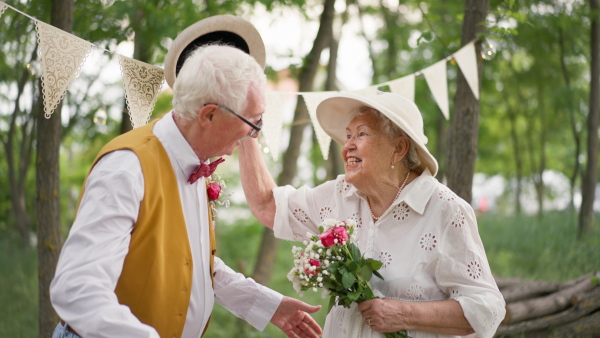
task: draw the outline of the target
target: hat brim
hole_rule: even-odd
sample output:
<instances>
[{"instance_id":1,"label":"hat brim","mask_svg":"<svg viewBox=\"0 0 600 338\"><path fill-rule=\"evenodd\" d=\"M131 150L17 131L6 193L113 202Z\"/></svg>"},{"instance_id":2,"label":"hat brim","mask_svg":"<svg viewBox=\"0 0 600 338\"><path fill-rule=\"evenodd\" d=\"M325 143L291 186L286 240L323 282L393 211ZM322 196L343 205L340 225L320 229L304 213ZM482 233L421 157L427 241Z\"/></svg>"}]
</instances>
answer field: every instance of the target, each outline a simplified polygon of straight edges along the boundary
<instances>
[{"instance_id":1,"label":"hat brim","mask_svg":"<svg viewBox=\"0 0 600 338\"><path fill-rule=\"evenodd\" d=\"M344 145L346 141L346 128L350 123L354 116L352 113L357 111L360 107L367 106L373 108L380 112L405 132L414 142L418 149L418 156L423 166L427 167L434 177L437 173L438 167L437 161L425 146L426 141L426 137L418 135L408 123L405 119L392 112L389 108L370 98L356 93L339 93L325 99L317 106L316 113L318 122L326 133L335 141L341 145ZM416 113L421 114L411 101L406 109L416 109ZM407 103L410 102L406 99Z\"/></svg>"},{"instance_id":2,"label":"hat brim","mask_svg":"<svg viewBox=\"0 0 600 338\"><path fill-rule=\"evenodd\" d=\"M266 54L264 44L260 35L254 26L244 19L230 15L217 15L202 20L188 27L178 35L170 47L165 59L165 77L168 85L172 88L179 70L190 53L199 46L217 42L223 44L230 45L244 51L254 57L259 65L264 69Z\"/></svg>"}]
</instances>

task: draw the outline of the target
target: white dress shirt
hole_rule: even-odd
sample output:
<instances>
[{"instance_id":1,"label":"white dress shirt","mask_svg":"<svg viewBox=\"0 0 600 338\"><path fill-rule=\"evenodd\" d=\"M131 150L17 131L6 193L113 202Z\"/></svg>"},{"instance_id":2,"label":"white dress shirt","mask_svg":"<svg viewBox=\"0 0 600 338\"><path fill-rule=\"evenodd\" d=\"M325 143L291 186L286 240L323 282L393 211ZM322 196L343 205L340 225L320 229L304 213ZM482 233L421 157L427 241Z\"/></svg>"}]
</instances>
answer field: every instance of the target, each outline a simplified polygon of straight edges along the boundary
<instances>
[{"instance_id":1,"label":"white dress shirt","mask_svg":"<svg viewBox=\"0 0 600 338\"><path fill-rule=\"evenodd\" d=\"M87 179L85 189L77 215L61 253L54 278L50 286L52 304L60 317L84 337L159 337L158 333L151 327L140 322L125 305L120 305L114 291L128 251L132 231L144 193L144 178L139 160L133 151L123 150L107 154L96 164ZM283 296L232 270L215 256L215 286L213 291L209 270L210 248L206 186L203 178L192 184L187 183L188 177L199 165L198 158L175 124L171 112L154 125L153 132L166 150L176 175L193 261L191 296L182 338L199 338L212 311L214 301L225 307L235 315L244 319L260 331L264 329L279 306Z\"/></svg>"},{"instance_id":2,"label":"white dress shirt","mask_svg":"<svg viewBox=\"0 0 600 338\"><path fill-rule=\"evenodd\" d=\"M274 232L276 237L297 241L305 240L307 232L318 234L318 224L329 218L344 220L351 218L356 220L360 251L367 257L379 260L384 264L379 271L385 280L373 276L371 280L373 286L387 297L409 302L435 301L453 299L459 302L469 323L480 337L492 337L505 314L505 303L493 278L477 228L476 218L471 206L440 183L427 171L407 185L389 209L374 224L364 196L344 180L344 174L311 190L306 186L297 190L290 186L275 188L276 210ZM338 306L334 307L327 317L323 337L384 337L381 333L372 331L363 320L355 304L349 309ZM453 337L446 335L424 332L409 332L409 337Z\"/></svg>"}]
</instances>

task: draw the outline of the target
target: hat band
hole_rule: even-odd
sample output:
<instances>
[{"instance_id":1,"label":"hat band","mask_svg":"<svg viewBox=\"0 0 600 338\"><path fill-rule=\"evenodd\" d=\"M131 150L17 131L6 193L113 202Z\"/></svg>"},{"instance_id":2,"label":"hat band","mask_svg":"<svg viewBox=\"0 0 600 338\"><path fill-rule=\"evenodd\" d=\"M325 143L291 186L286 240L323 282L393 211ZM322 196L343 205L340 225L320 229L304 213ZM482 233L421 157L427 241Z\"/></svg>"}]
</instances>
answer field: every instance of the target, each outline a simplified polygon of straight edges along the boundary
<instances>
[{"instance_id":1,"label":"hat band","mask_svg":"<svg viewBox=\"0 0 600 338\"><path fill-rule=\"evenodd\" d=\"M185 61L192 53L196 49L201 46L212 44L228 45L239 49L250 55L249 46L243 38L237 34L227 31L215 31L200 36L187 45L181 53L177 61L175 72L176 77L177 76Z\"/></svg>"}]
</instances>

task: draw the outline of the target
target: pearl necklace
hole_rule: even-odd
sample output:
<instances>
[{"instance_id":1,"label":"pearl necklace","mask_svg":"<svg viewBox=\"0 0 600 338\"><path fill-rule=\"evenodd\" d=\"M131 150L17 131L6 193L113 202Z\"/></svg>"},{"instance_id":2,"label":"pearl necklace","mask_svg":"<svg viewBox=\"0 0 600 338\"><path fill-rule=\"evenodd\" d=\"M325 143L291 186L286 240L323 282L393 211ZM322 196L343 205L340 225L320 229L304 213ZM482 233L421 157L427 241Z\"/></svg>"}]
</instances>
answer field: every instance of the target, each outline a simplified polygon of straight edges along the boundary
<instances>
[{"instance_id":1,"label":"pearl necklace","mask_svg":"<svg viewBox=\"0 0 600 338\"><path fill-rule=\"evenodd\" d=\"M405 186L410 175L411 171L409 170L404 180L397 193L392 202L393 205L393 203L399 196ZM367 206L371 216L375 222L377 222L381 216L378 217L374 216L374 215L370 207L368 200L367 201Z\"/></svg>"}]
</instances>

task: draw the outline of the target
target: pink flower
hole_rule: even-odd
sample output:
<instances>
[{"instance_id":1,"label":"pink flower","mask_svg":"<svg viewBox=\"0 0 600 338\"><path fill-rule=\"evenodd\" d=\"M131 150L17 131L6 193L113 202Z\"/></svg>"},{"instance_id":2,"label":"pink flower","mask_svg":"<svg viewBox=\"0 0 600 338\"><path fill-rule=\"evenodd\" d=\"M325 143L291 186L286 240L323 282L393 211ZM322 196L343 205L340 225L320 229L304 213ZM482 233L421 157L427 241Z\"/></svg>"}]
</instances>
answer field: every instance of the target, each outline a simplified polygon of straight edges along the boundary
<instances>
[{"instance_id":1,"label":"pink flower","mask_svg":"<svg viewBox=\"0 0 600 338\"><path fill-rule=\"evenodd\" d=\"M208 185L207 190L207 194L209 199L212 200L216 200L218 199L221 192L221 187L218 183L214 182L212 182Z\"/></svg>"},{"instance_id":2,"label":"pink flower","mask_svg":"<svg viewBox=\"0 0 600 338\"><path fill-rule=\"evenodd\" d=\"M310 266L313 266L318 268L321 265L320 261L319 261L315 259L310 259L309 262ZM308 268L310 269L305 269L305 273L308 275L318 274L317 273L317 269L312 270L312 269Z\"/></svg>"},{"instance_id":3,"label":"pink flower","mask_svg":"<svg viewBox=\"0 0 600 338\"><path fill-rule=\"evenodd\" d=\"M338 240L338 242L344 242L348 240L348 236L346 232L346 228L341 226L334 228L333 231L335 235Z\"/></svg>"},{"instance_id":4,"label":"pink flower","mask_svg":"<svg viewBox=\"0 0 600 338\"><path fill-rule=\"evenodd\" d=\"M333 229L328 229L319 235L319 238L324 246L328 248L333 246L336 244L335 241L335 235L333 231Z\"/></svg>"}]
</instances>

